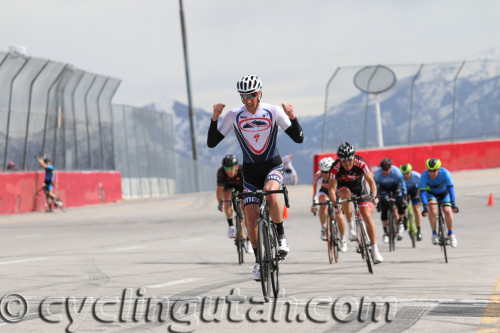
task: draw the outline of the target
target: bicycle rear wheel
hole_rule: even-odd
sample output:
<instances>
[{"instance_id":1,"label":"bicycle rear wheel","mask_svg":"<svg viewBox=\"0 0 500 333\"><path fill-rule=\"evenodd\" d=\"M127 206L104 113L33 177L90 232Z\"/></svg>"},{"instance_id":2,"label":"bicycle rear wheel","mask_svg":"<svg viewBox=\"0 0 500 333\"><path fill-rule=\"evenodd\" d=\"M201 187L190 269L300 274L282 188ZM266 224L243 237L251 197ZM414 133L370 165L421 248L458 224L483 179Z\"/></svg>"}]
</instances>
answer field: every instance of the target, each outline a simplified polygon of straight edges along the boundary
<instances>
[{"instance_id":1,"label":"bicycle rear wheel","mask_svg":"<svg viewBox=\"0 0 500 333\"><path fill-rule=\"evenodd\" d=\"M271 272L269 263L271 262L271 245L269 237L268 222L260 219L258 223L258 259L260 267L261 283L262 290L265 301L269 303L269 297L271 285Z\"/></svg>"},{"instance_id":2,"label":"bicycle rear wheel","mask_svg":"<svg viewBox=\"0 0 500 333\"><path fill-rule=\"evenodd\" d=\"M446 228L444 224L444 220L441 214L440 213L438 218L439 226L439 242L443 251L446 264L447 263L448 263L447 253L446 246L447 241Z\"/></svg>"},{"instance_id":3,"label":"bicycle rear wheel","mask_svg":"<svg viewBox=\"0 0 500 333\"><path fill-rule=\"evenodd\" d=\"M364 225L361 221L357 223L358 227L358 241L362 257L365 261L366 262L369 273L373 274L373 269L372 269L370 253L368 246L369 242L368 241L367 233Z\"/></svg>"}]
</instances>

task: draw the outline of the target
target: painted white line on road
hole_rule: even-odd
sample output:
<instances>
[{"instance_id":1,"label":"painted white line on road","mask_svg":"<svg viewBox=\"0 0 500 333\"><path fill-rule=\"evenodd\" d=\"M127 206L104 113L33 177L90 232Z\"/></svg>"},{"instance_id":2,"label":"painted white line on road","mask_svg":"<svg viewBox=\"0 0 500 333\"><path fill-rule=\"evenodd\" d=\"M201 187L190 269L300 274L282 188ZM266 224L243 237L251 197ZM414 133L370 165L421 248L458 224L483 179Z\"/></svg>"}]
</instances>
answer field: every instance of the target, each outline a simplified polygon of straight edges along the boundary
<instances>
[{"instance_id":1,"label":"painted white line on road","mask_svg":"<svg viewBox=\"0 0 500 333\"><path fill-rule=\"evenodd\" d=\"M148 246L142 245L140 246L132 246L128 247L116 248L109 249L109 251L124 251L140 249L147 247Z\"/></svg>"},{"instance_id":2,"label":"painted white line on road","mask_svg":"<svg viewBox=\"0 0 500 333\"><path fill-rule=\"evenodd\" d=\"M39 234L24 234L22 235L18 235L14 237L16 238L23 238L38 237L41 235Z\"/></svg>"},{"instance_id":3,"label":"painted white line on road","mask_svg":"<svg viewBox=\"0 0 500 333\"><path fill-rule=\"evenodd\" d=\"M38 257L34 258L31 258L15 260L10 261L0 262L0 265L4 265L20 263L35 261L37 261L49 259L48 257Z\"/></svg>"},{"instance_id":4,"label":"painted white line on road","mask_svg":"<svg viewBox=\"0 0 500 333\"><path fill-rule=\"evenodd\" d=\"M192 239L188 239L182 240L188 242L197 241L201 241L205 239L203 238L190 238Z\"/></svg>"},{"instance_id":5,"label":"painted white line on road","mask_svg":"<svg viewBox=\"0 0 500 333\"><path fill-rule=\"evenodd\" d=\"M185 279L174 281L168 282L160 284L152 285L145 288L148 288L157 289L170 286L188 283L200 280L202 280L202 278L187 278L189 279Z\"/></svg>"}]
</instances>

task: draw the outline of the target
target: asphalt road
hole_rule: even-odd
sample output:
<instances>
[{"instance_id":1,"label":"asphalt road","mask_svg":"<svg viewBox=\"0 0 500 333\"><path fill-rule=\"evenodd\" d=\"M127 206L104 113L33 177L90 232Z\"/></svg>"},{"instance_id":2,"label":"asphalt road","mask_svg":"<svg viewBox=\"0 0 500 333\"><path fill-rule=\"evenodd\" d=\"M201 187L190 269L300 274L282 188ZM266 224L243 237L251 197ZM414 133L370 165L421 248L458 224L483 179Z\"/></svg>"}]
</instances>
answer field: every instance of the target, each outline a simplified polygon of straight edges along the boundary
<instances>
[{"instance_id":1,"label":"asphalt road","mask_svg":"<svg viewBox=\"0 0 500 333\"><path fill-rule=\"evenodd\" d=\"M500 200L500 169L453 173L460 213L455 215L455 231L459 247L449 249L447 265L439 247L431 245L429 223L423 219L423 240L413 249L407 236L397 244L396 252L389 252L388 245L381 242L381 225L379 214L374 215L379 246L385 262L374 267L374 275L370 274L350 243L347 253L341 253L339 263L329 265L325 242L319 239L320 230L318 218L309 213L313 186L302 185L289 188L291 205L285 228L292 252L280 266L281 296L275 303L263 303L260 285L251 279L254 255L247 255L245 265L238 265L234 243L226 237L227 224L222 213L218 212L214 193L201 193L158 199L129 201L112 204L68 209L65 213L34 213L0 216L0 298L0 332L234 332L281 332L285 330L295 332L500 332L500 243L499 204L487 206L489 194ZM368 306L371 301L377 302L375 308Z\"/></svg>"}]
</instances>

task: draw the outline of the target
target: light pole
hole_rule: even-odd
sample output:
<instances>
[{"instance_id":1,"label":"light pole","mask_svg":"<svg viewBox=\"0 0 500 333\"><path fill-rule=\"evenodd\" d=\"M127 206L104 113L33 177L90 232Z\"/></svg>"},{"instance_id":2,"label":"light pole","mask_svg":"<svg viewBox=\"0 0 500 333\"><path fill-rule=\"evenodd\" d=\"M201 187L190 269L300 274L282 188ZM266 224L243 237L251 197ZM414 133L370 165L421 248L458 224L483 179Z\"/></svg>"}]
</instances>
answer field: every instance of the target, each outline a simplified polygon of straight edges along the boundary
<instances>
[{"instance_id":1,"label":"light pole","mask_svg":"<svg viewBox=\"0 0 500 333\"><path fill-rule=\"evenodd\" d=\"M199 191L198 163L197 144L195 128L195 114L192 105L191 91L188 58L187 41L185 25L184 18L183 5L183 1L179 0L180 10L180 15L182 35L184 56L185 70L186 82L188 98L189 117L192 149L192 154L194 162L195 182L196 191Z\"/></svg>"}]
</instances>

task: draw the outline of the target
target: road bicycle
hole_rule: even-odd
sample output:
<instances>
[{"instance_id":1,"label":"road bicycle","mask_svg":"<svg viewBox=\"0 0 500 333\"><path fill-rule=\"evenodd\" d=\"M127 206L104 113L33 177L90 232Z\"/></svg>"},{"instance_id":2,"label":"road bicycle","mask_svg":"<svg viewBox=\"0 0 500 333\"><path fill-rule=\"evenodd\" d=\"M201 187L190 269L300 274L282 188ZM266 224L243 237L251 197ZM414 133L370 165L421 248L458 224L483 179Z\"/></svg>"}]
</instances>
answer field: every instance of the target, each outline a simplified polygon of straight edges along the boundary
<instances>
[{"instance_id":1,"label":"road bicycle","mask_svg":"<svg viewBox=\"0 0 500 333\"><path fill-rule=\"evenodd\" d=\"M416 246L416 241L418 229L417 228L415 220L415 216L413 210L413 206L410 195L408 195L407 199L406 220L406 225L408 233L412 243L412 247L415 248Z\"/></svg>"},{"instance_id":2,"label":"road bicycle","mask_svg":"<svg viewBox=\"0 0 500 333\"><path fill-rule=\"evenodd\" d=\"M232 191L231 202L233 207L235 224L235 243L237 251L238 258L238 262L240 265L244 263L244 252L246 252L247 244L249 240L244 223L244 217L241 209L241 205L242 199L237 196L240 192L239 192L234 189Z\"/></svg>"},{"instance_id":3,"label":"road bicycle","mask_svg":"<svg viewBox=\"0 0 500 333\"><path fill-rule=\"evenodd\" d=\"M327 205L328 207L326 235L328 254L330 265L335 259L335 263L338 263L338 254L340 250L340 243L341 239L340 234L335 216L335 210L331 201L329 200L323 203L315 203L313 206ZM313 214L316 215L316 213Z\"/></svg>"},{"instance_id":4,"label":"road bicycle","mask_svg":"<svg viewBox=\"0 0 500 333\"><path fill-rule=\"evenodd\" d=\"M43 196L42 196L45 209L46 212L51 212L53 211L52 206L49 202L53 202L55 207L64 212L65 212L64 203L59 199L53 199L50 197L49 190L47 186L48 185L44 183L42 187L35 191L35 195L38 196L43 190L44 194Z\"/></svg>"},{"instance_id":5,"label":"road bicycle","mask_svg":"<svg viewBox=\"0 0 500 333\"><path fill-rule=\"evenodd\" d=\"M361 215L359 208L359 201L368 198L373 199L373 195L369 194L358 196L352 194L350 199L342 199L338 200L338 204L341 204L345 202L352 202L354 207L357 241L357 252L361 254L362 259L366 262L369 273L373 274L372 262L374 264L371 248L371 242L368 236L365 223Z\"/></svg>"},{"instance_id":6,"label":"road bicycle","mask_svg":"<svg viewBox=\"0 0 500 333\"><path fill-rule=\"evenodd\" d=\"M265 196L269 194L280 193L284 194L285 206L289 208L287 185L283 185L281 190L276 190L268 191L258 190L254 192L245 192L235 195L240 198L252 196L259 198L260 203L258 221L258 243L257 252L258 262L260 266L260 278L263 295L266 302L270 301L271 288L275 298L279 297L279 263L285 258L278 254L278 243L276 226L271 219L270 215L269 204Z\"/></svg>"},{"instance_id":7,"label":"road bicycle","mask_svg":"<svg viewBox=\"0 0 500 333\"><path fill-rule=\"evenodd\" d=\"M444 255L445 261L447 264L448 262L447 251L446 247L450 245L450 241L448 233L448 230L442 213L442 209L441 205L436 202L430 202L427 204L432 205L437 205L438 207L438 215L437 219L438 227L438 244L439 244Z\"/></svg>"}]
</instances>

